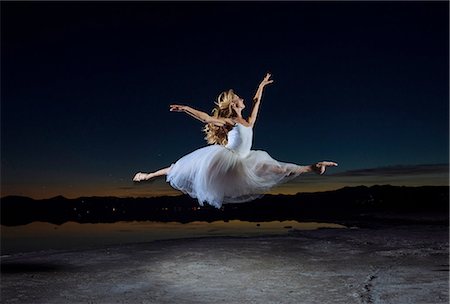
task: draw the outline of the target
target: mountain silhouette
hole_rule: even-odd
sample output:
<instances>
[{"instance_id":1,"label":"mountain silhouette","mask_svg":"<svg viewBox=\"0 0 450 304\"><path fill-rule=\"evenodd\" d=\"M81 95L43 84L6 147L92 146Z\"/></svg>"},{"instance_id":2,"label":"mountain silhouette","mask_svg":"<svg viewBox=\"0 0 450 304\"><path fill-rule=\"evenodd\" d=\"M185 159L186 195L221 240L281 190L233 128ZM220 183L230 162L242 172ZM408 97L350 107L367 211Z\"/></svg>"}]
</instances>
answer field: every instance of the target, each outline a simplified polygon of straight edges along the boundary
<instances>
[{"instance_id":1,"label":"mountain silhouette","mask_svg":"<svg viewBox=\"0 0 450 304\"><path fill-rule=\"evenodd\" d=\"M36 200L27 197L15 196L2 197L0 201L2 225L21 225L37 221L59 224L69 221L84 223L109 223L119 221L175 221L184 223L194 221L238 220L255 221L291 220L306 221L332 221L350 224L354 221L360 223L378 221L401 223L409 221L423 221L425 216L427 221L448 223L449 199L449 186L404 187L385 185L346 187L332 191L309 193L299 193L295 195L267 195L254 201L240 204L225 204L220 210L210 206L199 206L198 202L186 195L143 198L95 197L83 197L72 199L59 196L48 199Z\"/></svg>"}]
</instances>

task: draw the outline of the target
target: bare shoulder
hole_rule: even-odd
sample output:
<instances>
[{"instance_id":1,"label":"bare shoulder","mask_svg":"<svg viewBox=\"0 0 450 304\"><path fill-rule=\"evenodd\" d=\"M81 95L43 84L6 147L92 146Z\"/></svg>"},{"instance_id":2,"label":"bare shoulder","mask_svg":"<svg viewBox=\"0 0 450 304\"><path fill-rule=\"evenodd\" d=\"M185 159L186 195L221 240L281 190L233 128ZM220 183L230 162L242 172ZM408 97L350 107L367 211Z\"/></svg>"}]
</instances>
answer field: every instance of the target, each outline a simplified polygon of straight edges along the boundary
<instances>
[{"instance_id":1,"label":"bare shoulder","mask_svg":"<svg viewBox=\"0 0 450 304\"><path fill-rule=\"evenodd\" d=\"M246 127L251 127L254 125L248 121L244 119L235 119L235 124L238 123Z\"/></svg>"}]
</instances>

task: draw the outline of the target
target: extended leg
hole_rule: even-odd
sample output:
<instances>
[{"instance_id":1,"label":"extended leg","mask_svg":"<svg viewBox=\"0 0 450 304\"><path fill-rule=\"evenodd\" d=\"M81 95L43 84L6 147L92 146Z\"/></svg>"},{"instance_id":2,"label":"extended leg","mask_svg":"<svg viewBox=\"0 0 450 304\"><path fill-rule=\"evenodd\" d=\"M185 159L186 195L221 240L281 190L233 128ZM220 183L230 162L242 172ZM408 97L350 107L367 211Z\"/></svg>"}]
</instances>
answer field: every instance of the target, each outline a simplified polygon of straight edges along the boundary
<instances>
[{"instance_id":1,"label":"extended leg","mask_svg":"<svg viewBox=\"0 0 450 304\"><path fill-rule=\"evenodd\" d=\"M331 167L338 166L338 164L334 162L327 161L323 161L312 165L306 166L298 166L298 169L295 171L300 174L314 172L320 175L324 174L326 170L327 167Z\"/></svg>"},{"instance_id":2,"label":"extended leg","mask_svg":"<svg viewBox=\"0 0 450 304\"><path fill-rule=\"evenodd\" d=\"M333 167L338 166L338 164L334 162L326 161L321 161L323 162L319 162L310 166L311 168L310 170L316 173L321 175L324 174L328 166L329 167Z\"/></svg>"},{"instance_id":3,"label":"extended leg","mask_svg":"<svg viewBox=\"0 0 450 304\"><path fill-rule=\"evenodd\" d=\"M159 176L167 175L170 169L170 167L167 167L151 173L144 173L140 172L135 175L133 179L133 181L137 181L136 182L148 180Z\"/></svg>"},{"instance_id":4,"label":"extended leg","mask_svg":"<svg viewBox=\"0 0 450 304\"><path fill-rule=\"evenodd\" d=\"M289 177L295 175L307 173L314 172L320 175L324 173L327 167L333 166L337 166L337 163L325 161L310 165L304 166L293 164L285 164L285 166L264 165L260 168L261 172L272 172L278 174L285 174L286 177Z\"/></svg>"},{"instance_id":5,"label":"extended leg","mask_svg":"<svg viewBox=\"0 0 450 304\"><path fill-rule=\"evenodd\" d=\"M263 164L259 169L260 174L270 173L274 173L278 175L285 175L286 177L294 175L303 173L308 172L306 167L293 164L276 165L270 164Z\"/></svg>"}]
</instances>

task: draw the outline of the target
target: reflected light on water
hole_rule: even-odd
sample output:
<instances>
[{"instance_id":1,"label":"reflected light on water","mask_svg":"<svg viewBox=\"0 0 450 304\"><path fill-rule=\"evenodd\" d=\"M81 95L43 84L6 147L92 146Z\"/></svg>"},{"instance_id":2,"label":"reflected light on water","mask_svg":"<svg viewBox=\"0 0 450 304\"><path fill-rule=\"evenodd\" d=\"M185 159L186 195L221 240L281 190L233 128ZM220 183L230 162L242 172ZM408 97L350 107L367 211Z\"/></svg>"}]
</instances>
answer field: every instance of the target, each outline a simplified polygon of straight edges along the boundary
<instances>
[{"instance_id":1,"label":"reflected light on water","mask_svg":"<svg viewBox=\"0 0 450 304\"><path fill-rule=\"evenodd\" d=\"M41 222L35 222L27 225L13 226L1 226L2 255L23 252L45 250L67 250L91 248L102 246L142 242L150 242L155 240L217 236L230 236L241 237L275 235L286 235L290 229L305 230L311 230L321 228L345 228L345 226L331 223L303 222L291 221L253 222L234 220L233 221L197 222L186 223L170 222L122 222L110 223L82 224L73 222L57 225Z\"/></svg>"}]
</instances>

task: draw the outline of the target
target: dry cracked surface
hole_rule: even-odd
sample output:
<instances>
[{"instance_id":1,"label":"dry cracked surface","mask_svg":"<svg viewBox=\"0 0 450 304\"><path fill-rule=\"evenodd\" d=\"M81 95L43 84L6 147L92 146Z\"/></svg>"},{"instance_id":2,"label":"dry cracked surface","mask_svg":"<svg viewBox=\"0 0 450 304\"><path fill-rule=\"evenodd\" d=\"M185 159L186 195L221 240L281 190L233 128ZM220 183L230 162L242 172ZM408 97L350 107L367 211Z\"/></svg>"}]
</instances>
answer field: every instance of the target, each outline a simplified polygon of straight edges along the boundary
<instances>
[{"instance_id":1,"label":"dry cracked surface","mask_svg":"<svg viewBox=\"0 0 450 304\"><path fill-rule=\"evenodd\" d=\"M219 237L160 241L79 251L36 252L2 258L1 303L339 303L448 303L449 270L448 259L448 226L410 226L369 229L327 229L312 231L292 231L286 236L276 236L244 238Z\"/></svg>"}]
</instances>

